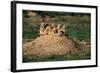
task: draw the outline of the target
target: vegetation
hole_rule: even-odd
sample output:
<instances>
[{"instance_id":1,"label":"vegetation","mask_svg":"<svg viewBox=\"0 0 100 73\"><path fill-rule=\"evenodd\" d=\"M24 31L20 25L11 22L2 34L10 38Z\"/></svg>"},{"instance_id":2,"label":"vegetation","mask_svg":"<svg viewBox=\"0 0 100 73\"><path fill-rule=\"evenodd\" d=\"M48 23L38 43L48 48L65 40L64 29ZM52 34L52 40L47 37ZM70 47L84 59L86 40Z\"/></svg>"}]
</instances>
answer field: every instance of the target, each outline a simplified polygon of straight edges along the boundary
<instances>
[{"instance_id":1,"label":"vegetation","mask_svg":"<svg viewBox=\"0 0 100 73\"><path fill-rule=\"evenodd\" d=\"M72 54L58 55L44 56L34 56L36 55L32 56L24 56L23 61L24 62L35 62L48 61L63 61L68 60L66 61L71 60L83 60L90 59L90 53L88 52L84 54L82 54L76 53Z\"/></svg>"}]
</instances>

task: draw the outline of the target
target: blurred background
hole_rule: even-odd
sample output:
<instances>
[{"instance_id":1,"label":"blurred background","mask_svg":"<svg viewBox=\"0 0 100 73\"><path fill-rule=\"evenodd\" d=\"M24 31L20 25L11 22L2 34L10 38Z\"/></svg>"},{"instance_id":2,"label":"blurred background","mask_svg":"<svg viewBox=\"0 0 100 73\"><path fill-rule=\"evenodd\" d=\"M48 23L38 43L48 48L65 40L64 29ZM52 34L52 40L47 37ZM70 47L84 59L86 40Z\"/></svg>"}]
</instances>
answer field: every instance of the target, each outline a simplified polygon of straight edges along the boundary
<instances>
[{"instance_id":1,"label":"blurred background","mask_svg":"<svg viewBox=\"0 0 100 73\"><path fill-rule=\"evenodd\" d=\"M65 30L65 35L67 35L68 34L70 38L72 38L79 41L86 41L90 42L91 28L91 14L89 13L81 13L65 12L58 12L42 11L27 10L23 10L23 41L25 42L35 39L38 35L39 37L39 33L40 23L43 21L41 20L45 20L45 22L52 24L52 23L59 24L64 24L66 28L65 27L66 32Z\"/></svg>"}]
</instances>

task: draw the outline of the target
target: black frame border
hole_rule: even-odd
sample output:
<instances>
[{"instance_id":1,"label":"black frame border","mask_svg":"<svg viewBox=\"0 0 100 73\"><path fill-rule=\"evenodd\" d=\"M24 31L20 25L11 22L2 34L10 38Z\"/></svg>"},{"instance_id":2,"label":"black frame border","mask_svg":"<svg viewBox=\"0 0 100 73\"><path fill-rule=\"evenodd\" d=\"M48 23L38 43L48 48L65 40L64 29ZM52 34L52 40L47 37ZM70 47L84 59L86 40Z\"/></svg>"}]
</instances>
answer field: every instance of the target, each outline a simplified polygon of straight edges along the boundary
<instances>
[{"instance_id":1,"label":"black frame border","mask_svg":"<svg viewBox=\"0 0 100 73\"><path fill-rule=\"evenodd\" d=\"M11 1L11 71L14 72L18 72L33 71L37 71L50 70L65 69L81 68L87 68L94 67L98 67L98 6L83 5L79 5L69 4L64 4L50 3L39 2L35 2L21 1ZM96 10L96 24L95 22L96 26L96 38L95 36L96 40L96 43L95 41L96 45L96 61L95 59L96 63L95 65L78 66L68 67L60 67L46 68L33 69L29 69L17 70L16 67L17 63L16 65L17 62L15 61L17 60L16 55L16 17L17 19L16 12L16 5L18 4L29 4L44 5L59 6L75 7L92 8L95 8Z\"/></svg>"}]
</instances>

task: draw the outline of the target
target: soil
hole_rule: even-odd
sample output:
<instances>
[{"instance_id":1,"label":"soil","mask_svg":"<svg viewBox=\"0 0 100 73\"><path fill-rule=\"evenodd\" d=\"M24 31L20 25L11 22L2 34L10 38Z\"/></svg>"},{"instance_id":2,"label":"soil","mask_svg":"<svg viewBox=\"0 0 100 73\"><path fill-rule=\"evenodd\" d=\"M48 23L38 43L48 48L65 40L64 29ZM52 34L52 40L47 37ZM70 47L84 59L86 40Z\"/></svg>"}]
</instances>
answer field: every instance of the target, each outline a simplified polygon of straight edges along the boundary
<instances>
[{"instance_id":1,"label":"soil","mask_svg":"<svg viewBox=\"0 0 100 73\"><path fill-rule=\"evenodd\" d=\"M27 56L30 55L44 56L55 55L62 55L70 53L80 52L84 51L84 47L75 41L65 36L60 36L57 34L53 34L55 35L49 35L41 36L37 37L35 40L33 40L30 42L23 44L23 54Z\"/></svg>"}]
</instances>

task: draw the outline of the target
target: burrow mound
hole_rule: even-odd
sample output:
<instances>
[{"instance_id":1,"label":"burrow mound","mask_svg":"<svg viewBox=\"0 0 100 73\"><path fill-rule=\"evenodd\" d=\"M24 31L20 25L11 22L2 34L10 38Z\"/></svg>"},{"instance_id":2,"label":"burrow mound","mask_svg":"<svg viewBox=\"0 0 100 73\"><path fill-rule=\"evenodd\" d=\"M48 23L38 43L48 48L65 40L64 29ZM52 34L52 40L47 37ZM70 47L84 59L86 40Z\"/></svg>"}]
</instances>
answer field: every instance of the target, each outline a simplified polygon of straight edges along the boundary
<instances>
[{"instance_id":1,"label":"burrow mound","mask_svg":"<svg viewBox=\"0 0 100 73\"><path fill-rule=\"evenodd\" d=\"M50 35L40 36L38 37L34 40L30 42L24 44L23 47L23 54L28 56L29 55L35 55L42 56L57 55L63 55L69 53L74 53L80 51L84 50L83 49L78 43L72 40L65 36L60 36L56 34L54 35Z\"/></svg>"}]
</instances>

